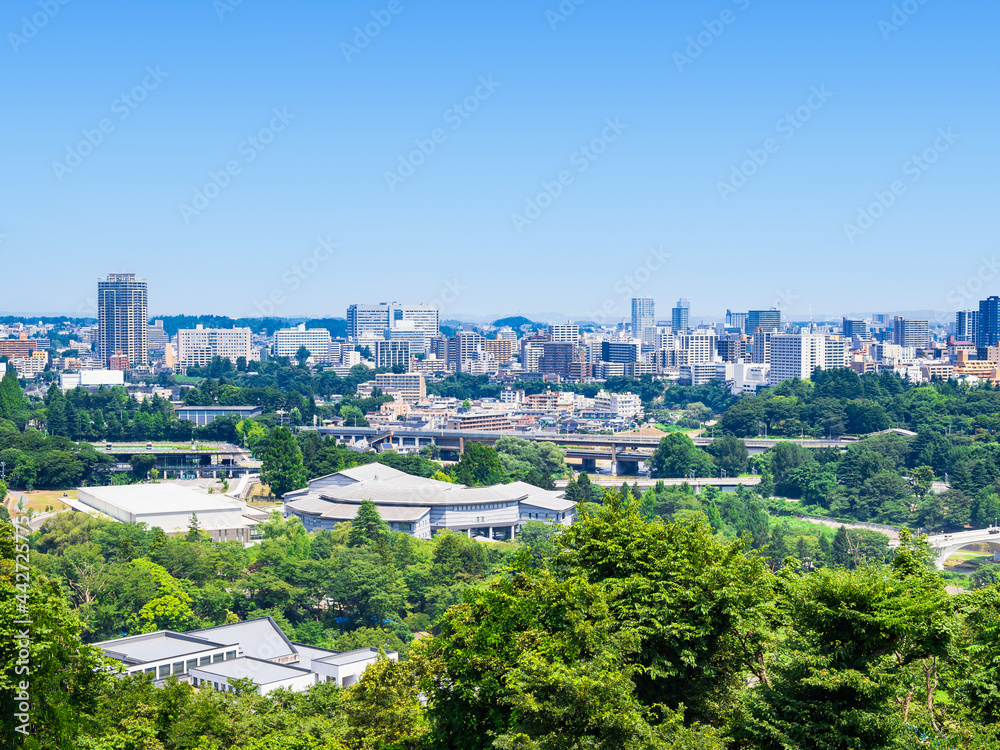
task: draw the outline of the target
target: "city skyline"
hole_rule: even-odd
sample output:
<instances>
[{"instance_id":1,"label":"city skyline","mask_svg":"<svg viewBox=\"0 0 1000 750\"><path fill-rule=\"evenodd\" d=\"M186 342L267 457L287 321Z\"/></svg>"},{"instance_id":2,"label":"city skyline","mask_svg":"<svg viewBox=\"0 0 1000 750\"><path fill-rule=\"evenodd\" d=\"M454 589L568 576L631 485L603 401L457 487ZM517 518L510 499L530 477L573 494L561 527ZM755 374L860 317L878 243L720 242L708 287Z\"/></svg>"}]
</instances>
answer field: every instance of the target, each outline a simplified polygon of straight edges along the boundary
<instances>
[{"instance_id":1,"label":"city skyline","mask_svg":"<svg viewBox=\"0 0 1000 750\"><path fill-rule=\"evenodd\" d=\"M19 1L0 12L7 35L5 90L23 106L12 123L0 204L0 243L6 275L35 278L40 258L59 262L59 277L6 290L2 308L13 311L91 312L87 282L104 271L138 267L157 284L150 311L166 314L191 309L236 317L260 315L276 294L275 315L338 315L355 298L400 297L441 307L442 317L558 311L578 319L609 308L608 318L628 317L630 296L653 295L664 309L681 295L694 301L692 315L779 305L795 319L880 307L954 312L987 293L1000 268L988 243L997 230L993 176L1000 160L994 132L997 104L989 92L1000 53L990 39L1000 8L977 3L913 4L914 13L854 1L826 7L744 0L676 7L648 2L465 5L345 2L332 7L302 1L274 7L185 0L136 16L117 3L63 6L39 29L30 28L38 3ZM217 281L211 290L190 280L200 275Z\"/></svg>"}]
</instances>

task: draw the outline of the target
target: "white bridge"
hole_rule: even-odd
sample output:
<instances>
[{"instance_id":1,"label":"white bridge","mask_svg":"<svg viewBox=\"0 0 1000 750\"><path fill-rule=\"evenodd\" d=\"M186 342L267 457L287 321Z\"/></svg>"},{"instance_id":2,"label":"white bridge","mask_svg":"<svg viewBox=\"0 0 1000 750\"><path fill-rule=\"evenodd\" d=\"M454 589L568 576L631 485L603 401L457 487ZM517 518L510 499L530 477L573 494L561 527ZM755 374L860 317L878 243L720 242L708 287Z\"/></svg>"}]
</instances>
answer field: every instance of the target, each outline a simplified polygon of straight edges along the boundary
<instances>
[{"instance_id":1,"label":"white bridge","mask_svg":"<svg viewBox=\"0 0 1000 750\"><path fill-rule=\"evenodd\" d=\"M985 544L995 553L1000 551L1000 527L992 527L985 529L927 536L927 540L934 552L936 557L935 561L938 569L943 571L945 561L952 555L968 545L980 543Z\"/></svg>"}]
</instances>

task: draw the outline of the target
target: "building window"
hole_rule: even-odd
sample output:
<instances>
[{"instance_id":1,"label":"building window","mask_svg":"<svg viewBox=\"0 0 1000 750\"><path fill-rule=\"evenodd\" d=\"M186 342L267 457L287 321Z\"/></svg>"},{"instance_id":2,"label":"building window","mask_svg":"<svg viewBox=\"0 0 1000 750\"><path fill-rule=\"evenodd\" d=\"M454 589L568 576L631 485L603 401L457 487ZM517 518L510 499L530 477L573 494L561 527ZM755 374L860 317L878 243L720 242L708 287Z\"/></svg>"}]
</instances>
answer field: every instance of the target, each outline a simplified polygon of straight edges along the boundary
<instances>
[{"instance_id":1,"label":"building window","mask_svg":"<svg viewBox=\"0 0 1000 750\"><path fill-rule=\"evenodd\" d=\"M192 668L196 668L197 666L197 659L191 659L193 660L188 660L186 664L186 671L190 671Z\"/></svg>"},{"instance_id":2,"label":"building window","mask_svg":"<svg viewBox=\"0 0 1000 750\"><path fill-rule=\"evenodd\" d=\"M236 657L236 650L232 651L226 652L225 656L225 660L229 660L237 658Z\"/></svg>"},{"instance_id":3,"label":"building window","mask_svg":"<svg viewBox=\"0 0 1000 750\"><path fill-rule=\"evenodd\" d=\"M205 656L200 658L200 665L205 666L205 665L209 665L211 662L211 656Z\"/></svg>"},{"instance_id":4,"label":"building window","mask_svg":"<svg viewBox=\"0 0 1000 750\"><path fill-rule=\"evenodd\" d=\"M164 679L170 675L170 664L164 665L159 665L159 678Z\"/></svg>"},{"instance_id":5,"label":"building window","mask_svg":"<svg viewBox=\"0 0 1000 750\"><path fill-rule=\"evenodd\" d=\"M212 659L213 663L217 663L223 661L224 659L224 654L220 653L218 653L213 655Z\"/></svg>"}]
</instances>

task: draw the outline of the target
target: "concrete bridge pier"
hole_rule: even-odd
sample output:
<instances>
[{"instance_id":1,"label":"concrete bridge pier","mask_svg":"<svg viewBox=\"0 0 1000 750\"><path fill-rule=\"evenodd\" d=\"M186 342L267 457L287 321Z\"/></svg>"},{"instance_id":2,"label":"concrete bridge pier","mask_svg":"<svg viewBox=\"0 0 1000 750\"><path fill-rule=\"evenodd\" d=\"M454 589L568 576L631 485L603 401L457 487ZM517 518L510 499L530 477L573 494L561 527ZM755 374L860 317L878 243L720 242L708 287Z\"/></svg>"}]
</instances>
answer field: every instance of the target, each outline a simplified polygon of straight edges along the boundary
<instances>
[{"instance_id":1,"label":"concrete bridge pier","mask_svg":"<svg viewBox=\"0 0 1000 750\"><path fill-rule=\"evenodd\" d=\"M592 458L582 458L581 469L582 471L592 473L596 472L597 468L597 460Z\"/></svg>"},{"instance_id":2,"label":"concrete bridge pier","mask_svg":"<svg viewBox=\"0 0 1000 750\"><path fill-rule=\"evenodd\" d=\"M618 471L619 475L628 475L633 476L639 474L639 469L640 461L637 459L628 459L622 458L618 460Z\"/></svg>"}]
</instances>

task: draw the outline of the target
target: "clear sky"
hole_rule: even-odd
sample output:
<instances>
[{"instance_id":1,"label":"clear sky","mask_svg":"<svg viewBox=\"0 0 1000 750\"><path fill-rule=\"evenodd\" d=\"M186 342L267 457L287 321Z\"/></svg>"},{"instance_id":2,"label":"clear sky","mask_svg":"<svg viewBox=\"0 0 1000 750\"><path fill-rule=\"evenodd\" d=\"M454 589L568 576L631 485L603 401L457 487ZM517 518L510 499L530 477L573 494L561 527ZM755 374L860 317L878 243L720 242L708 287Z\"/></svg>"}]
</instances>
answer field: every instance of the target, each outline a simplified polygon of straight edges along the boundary
<instances>
[{"instance_id":1,"label":"clear sky","mask_svg":"<svg viewBox=\"0 0 1000 750\"><path fill-rule=\"evenodd\" d=\"M654 296L661 319L680 296L691 300L691 317L780 305L790 317L901 309L955 310L1000 289L997 254L999 3L968 0L857 1L725 0L685 3L593 0L363 0L176 0L140 3L111 0L8 0L0 11L0 76L4 105L0 202L0 311L90 313L97 278L111 271L133 271L150 279L150 312L342 316L349 302L438 302L445 316L561 313L581 319L625 317L632 294Z\"/></svg>"}]
</instances>

